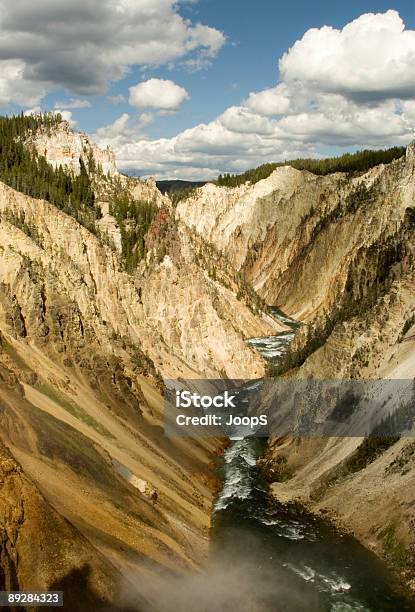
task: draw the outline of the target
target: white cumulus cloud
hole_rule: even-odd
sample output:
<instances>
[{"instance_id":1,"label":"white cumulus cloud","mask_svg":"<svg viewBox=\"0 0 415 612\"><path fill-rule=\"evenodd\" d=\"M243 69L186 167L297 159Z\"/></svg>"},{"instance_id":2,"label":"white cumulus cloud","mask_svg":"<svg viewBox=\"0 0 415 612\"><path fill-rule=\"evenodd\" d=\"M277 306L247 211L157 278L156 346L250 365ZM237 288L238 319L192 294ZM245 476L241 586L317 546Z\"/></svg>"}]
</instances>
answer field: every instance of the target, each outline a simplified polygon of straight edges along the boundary
<instances>
[{"instance_id":1,"label":"white cumulus cloud","mask_svg":"<svg viewBox=\"0 0 415 612\"><path fill-rule=\"evenodd\" d=\"M165 110L177 110L184 100L189 98L187 90L170 80L152 78L129 88L129 101L130 105L140 108L149 108Z\"/></svg>"},{"instance_id":2,"label":"white cumulus cloud","mask_svg":"<svg viewBox=\"0 0 415 612\"><path fill-rule=\"evenodd\" d=\"M250 93L246 101L246 105L251 109L263 115L273 116L274 115L281 115L289 112L292 103L290 90L283 82L275 87L263 90L259 92L254 92Z\"/></svg>"},{"instance_id":3,"label":"white cumulus cloud","mask_svg":"<svg viewBox=\"0 0 415 612\"><path fill-rule=\"evenodd\" d=\"M76 95L103 94L110 83L124 77L133 66L156 66L184 60L207 61L215 56L225 41L224 33L205 24L192 23L190 19L184 19L180 13L181 5L174 0L74 0L67 2L60 0L37 0L33 3L26 0L0 0L0 104L15 102L23 106L32 106L38 103L47 91L62 88Z\"/></svg>"},{"instance_id":4,"label":"white cumulus cloud","mask_svg":"<svg viewBox=\"0 0 415 612\"><path fill-rule=\"evenodd\" d=\"M364 14L350 23L340 30L326 26L319 29L311 29L285 53L279 62L280 76L285 83L293 83L297 81L324 92L336 92L358 101L385 99L394 97L411 98L415 96L415 31L407 30L397 11L390 10L382 14Z\"/></svg>"},{"instance_id":5,"label":"white cumulus cloud","mask_svg":"<svg viewBox=\"0 0 415 612\"><path fill-rule=\"evenodd\" d=\"M365 14L339 29L326 26L310 29L279 60L280 80L274 87L251 93L237 106L230 106L213 121L187 129L172 138L151 140L136 132L131 132L116 148L120 167L166 178L185 176L212 178L222 171L239 172L266 162L321 155L322 147L342 147L346 150L369 147L384 147L409 144L415 135L415 31L406 29L396 10L380 14Z\"/></svg>"},{"instance_id":6,"label":"white cumulus cloud","mask_svg":"<svg viewBox=\"0 0 415 612\"><path fill-rule=\"evenodd\" d=\"M130 120L130 116L128 113L124 113L119 117L112 123L106 126L102 127L97 130L97 135L100 142L106 144L110 144L115 146L123 139L125 135L125 131Z\"/></svg>"},{"instance_id":7,"label":"white cumulus cloud","mask_svg":"<svg viewBox=\"0 0 415 612\"><path fill-rule=\"evenodd\" d=\"M254 112L250 109L242 106L232 106L227 109L218 119L223 126L231 131L238 133L272 134L275 128L273 124L269 119Z\"/></svg>"}]
</instances>

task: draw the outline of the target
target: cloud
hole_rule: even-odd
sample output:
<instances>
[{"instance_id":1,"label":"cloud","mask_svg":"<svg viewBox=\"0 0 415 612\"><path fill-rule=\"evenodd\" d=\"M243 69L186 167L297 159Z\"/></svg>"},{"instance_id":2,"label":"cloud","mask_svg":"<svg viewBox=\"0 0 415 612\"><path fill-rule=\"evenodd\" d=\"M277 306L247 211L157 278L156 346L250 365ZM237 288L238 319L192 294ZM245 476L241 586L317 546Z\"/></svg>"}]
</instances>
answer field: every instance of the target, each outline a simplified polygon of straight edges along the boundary
<instances>
[{"instance_id":1,"label":"cloud","mask_svg":"<svg viewBox=\"0 0 415 612\"><path fill-rule=\"evenodd\" d=\"M14 102L22 106L37 106L46 93L46 90L42 83L25 79L25 62L19 59L8 59L2 60L0 54L0 106Z\"/></svg>"},{"instance_id":2,"label":"cloud","mask_svg":"<svg viewBox=\"0 0 415 612\"><path fill-rule=\"evenodd\" d=\"M124 95L120 93L120 94L115 95L111 95L107 96L107 99L111 104L116 105L120 104L126 101L126 99Z\"/></svg>"},{"instance_id":3,"label":"cloud","mask_svg":"<svg viewBox=\"0 0 415 612\"><path fill-rule=\"evenodd\" d=\"M141 113L138 118L131 115L125 112L116 119L110 124L99 128L96 133L96 138L101 146L105 146L109 145L117 150L123 146L129 146L132 141L143 138L142 129L152 123L155 118L153 113L149 112Z\"/></svg>"},{"instance_id":4,"label":"cloud","mask_svg":"<svg viewBox=\"0 0 415 612\"><path fill-rule=\"evenodd\" d=\"M246 106L262 115L273 116L288 113L292 102L289 88L283 82L277 86L273 88L266 89L256 93L250 93L246 101Z\"/></svg>"},{"instance_id":5,"label":"cloud","mask_svg":"<svg viewBox=\"0 0 415 612\"><path fill-rule=\"evenodd\" d=\"M411 100L409 101L405 101L401 102L401 111L404 118L409 121L415 123L415 100Z\"/></svg>"},{"instance_id":6,"label":"cloud","mask_svg":"<svg viewBox=\"0 0 415 612\"><path fill-rule=\"evenodd\" d=\"M223 170L237 172L274 159L288 159L304 153L315 155L314 147L293 141L282 142L277 136L230 130L218 119L207 124L202 124L186 130L174 137L151 140L137 133L129 132L121 143L120 138L116 144L101 139L100 144L114 144L116 152L118 165L121 169L143 175L155 175L159 178L198 178L213 179Z\"/></svg>"},{"instance_id":7,"label":"cloud","mask_svg":"<svg viewBox=\"0 0 415 612\"><path fill-rule=\"evenodd\" d=\"M166 80L153 78L129 88L129 101L130 105L140 108L150 108L166 110L177 110L183 101L189 98L187 91L182 87L170 80Z\"/></svg>"},{"instance_id":8,"label":"cloud","mask_svg":"<svg viewBox=\"0 0 415 612\"><path fill-rule=\"evenodd\" d=\"M75 127L78 123L77 121L72 118L72 112L68 110L60 109L55 109L54 114L59 114L61 115L63 120L68 122L71 127Z\"/></svg>"},{"instance_id":9,"label":"cloud","mask_svg":"<svg viewBox=\"0 0 415 612\"><path fill-rule=\"evenodd\" d=\"M126 134L126 129L128 124L130 120L130 116L128 113L124 113L119 117L112 123L106 126L102 127L97 130L97 136L101 144L110 144L114 146L121 142Z\"/></svg>"},{"instance_id":10,"label":"cloud","mask_svg":"<svg viewBox=\"0 0 415 612\"><path fill-rule=\"evenodd\" d=\"M274 132L275 128L274 124L266 117L257 114L250 109L242 106L232 106L225 111L219 118L220 123L226 128L233 132L242 133L271 134Z\"/></svg>"},{"instance_id":11,"label":"cloud","mask_svg":"<svg viewBox=\"0 0 415 612\"><path fill-rule=\"evenodd\" d=\"M347 25L341 30L326 26L319 29L311 29L285 53L279 62L279 69L282 80L288 84L298 81L320 91L340 93L353 100L361 102L394 98L411 98L415 96L415 31L406 30L403 22L397 11L389 10L382 14L364 14Z\"/></svg>"},{"instance_id":12,"label":"cloud","mask_svg":"<svg viewBox=\"0 0 415 612\"><path fill-rule=\"evenodd\" d=\"M89 100L76 98L76 99L72 98L72 99L66 102L61 102L63 101L57 102L55 104L55 109L59 108L64 109L74 109L87 108L91 107L91 103Z\"/></svg>"},{"instance_id":13,"label":"cloud","mask_svg":"<svg viewBox=\"0 0 415 612\"><path fill-rule=\"evenodd\" d=\"M125 76L131 67L139 65L156 66L186 59L213 59L225 41L225 35L217 29L201 24L194 24L180 15L180 6L173 0L75 0L69 3L53 0L36 0L35 4L23 0L0 0L0 103L16 102L21 105L34 106L49 90L63 88L77 95L101 94L106 91L108 84Z\"/></svg>"},{"instance_id":14,"label":"cloud","mask_svg":"<svg viewBox=\"0 0 415 612\"><path fill-rule=\"evenodd\" d=\"M394 10L381 14L363 15L339 30L327 26L310 30L283 55L279 63L281 80L273 87L250 93L240 105L229 107L213 121L187 129L172 138L146 139L141 132L130 132L115 148L120 167L165 178L184 177L211 178L222 172L239 172L266 162L321 155L326 147L343 147L349 149L371 147L383 147L408 144L415 136L415 30L406 30L400 16Z\"/></svg>"},{"instance_id":15,"label":"cloud","mask_svg":"<svg viewBox=\"0 0 415 612\"><path fill-rule=\"evenodd\" d=\"M154 120L154 114L150 112L145 112L141 114L139 118L139 125L141 126L145 126L151 124Z\"/></svg>"}]
</instances>

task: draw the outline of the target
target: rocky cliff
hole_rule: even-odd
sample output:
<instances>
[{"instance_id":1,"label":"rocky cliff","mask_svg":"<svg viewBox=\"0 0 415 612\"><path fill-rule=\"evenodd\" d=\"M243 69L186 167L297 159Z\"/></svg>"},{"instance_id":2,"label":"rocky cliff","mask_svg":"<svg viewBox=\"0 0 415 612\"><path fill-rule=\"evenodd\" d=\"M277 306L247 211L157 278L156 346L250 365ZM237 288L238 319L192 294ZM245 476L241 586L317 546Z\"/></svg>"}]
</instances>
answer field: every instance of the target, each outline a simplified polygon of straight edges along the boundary
<instances>
[{"instance_id":1,"label":"rocky cliff","mask_svg":"<svg viewBox=\"0 0 415 612\"><path fill-rule=\"evenodd\" d=\"M110 153L97 151L83 135L72 135L65 126L28 143L44 153L49 161L79 172L79 156L95 167L90 175L103 214L89 230L80 224L68 209L65 213L47 201L33 199L0 182L0 418L5 457L11 457L15 499L26 496L24 486L30 486L39 508L25 512L27 533L41 532L45 555L58 564L56 571L46 567L40 586L51 588L76 576L96 601L112 603L126 580L136 610L141 582L163 570L178 572L198 567L207 553L208 535L215 484L210 463L220 447L217 440L176 440L164 438L161 377L232 376L238 378L263 375L264 363L244 339L281 328L276 321L262 314L253 293L247 286L242 293L238 279L224 269L217 277L212 266L215 255L203 244L198 244L175 217L169 199L158 192L154 182L117 176L114 166L108 178L95 168L112 164ZM133 272L124 270L121 241L122 231L113 215L114 186L120 186L134 207L152 203L158 210L148 232L146 254ZM36 563L36 546L30 554L18 527L22 519L10 517L13 500L8 493L1 501L3 538L2 559L3 582L22 589L31 588L35 575L29 571ZM49 544L44 522L39 522L43 507L57 530ZM58 546L59 538L74 540L70 551ZM68 602L68 609L78 609L74 602Z\"/></svg>"},{"instance_id":2,"label":"rocky cliff","mask_svg":"<svg viewBox=\"0 0 415 612\"><path fill-rule=\"evenodd\" d=\"M178 216L194 231L215 246L235 270L244 274L265 302L276 305L305 323L297 334L287 358L277 371L293 378L414 378L415 374L415 258L415 148L412 144L403 158L356 175L336 174L318 176L288 167L277 168L268 179L234 188L206 185L178 206ZM298 500L315 510L331 517L395 567L413 587L414 581L415 515L413 509L415 482L414 443L411 439L381 440L372 444L361 438L320 440L271 440L263 465L272 482L272 492L283 502Z\"/></svg>"},{"instance_id":3,"label":"rocky cliff","mask_svg":"<svg viewBox=\"0 0 415 612\"><path fill-rule=\"evenodd\" d=\"M217 440L174 440L163 437L161 377L208 377L257 378L266 372L265 362L245 341L249 337L275 334L284 327L266 313L266 304L276 305L304 322L284 367L287 377L414 377L414 269L414 148L408 148L407 157L358 175L334 174L324 177L282 166L261 182L230 188L206 185L174 206L167 196L162 196L153 182L119 176L110 151L99 151L85 135L73 134L64 123L53 130L35 133L26 142L55 166L64 166L75 175L87 170L96 198L86 225L68 206L63 210L47 201L34 199L0 182L0 416L6 471L3 478L15 488L2 499L2 582L30 589L30 563L22 561L20 518L11 516L11 506L27 485L64 540L74 534L73 550L44 548L63 565L55 574L45 566L44 585L52 586L88 564L88 593L110 603L125 580L134 582L135 605L139 599L140 583L160 570L183 571L197 567L205 555L215 485L210 464L220 445ZM357 439L307 442L271 441L265 462L274 479L273 493L285 501L297 499L329 514L409 576L414 541L411 493L413 489L412 442L404 439L379 450L364 467L352 472L347 466L365 442ZM30 509L27 528L40 531L39 510ZM112 572L113 579L101 590L106 572ZM144 233L142 209L148 214Z\"/></svg>"},{"instance_id":4,"label":"rocky cliff","mask_svg":"<svg viewBox=\"0 0 415 612\"><path fill-rule=\"evenodd\" d=\"M0 445L0 511L1 565L0 586L2 590L11 591L18 590L23 584L27 590L65 590L65 605L68 609L89 610L105 606L110 607L110 602L117 596L122 594L118 590L117 581L120 577L116 567L107 561L90 543L87 539L49 505L33 483L27 478L22 469L5 447Z\"/></svg>"},{"instance_id":5,"label":"rocky cliff","mask_svg":"<svg viewBox=\"0 0 415 612\"><path fill-rule=\"evenodd\" d=\"M91 163L100 168L104 175L118 175L115 156L111 148L101 149L90 140L86 134L79 132L74 132L67 121L61 121L57 127L38 130L27 139L26 143L28 147L35 149L38 153L46 158L47 162L55 167L64 166L68 168L77 174L80 172L80 161L81 159L87 168Z\"/></svg>"},{"instance_id":6,"label":"rocky cliff","mask_svg":"<svg viewBox=\"0 0 415 612\"><path fill-rule=\"evenodd\" d=\"M23 320L27 322L27 334L44 337L43 315L44 303L48 301L48 287L63 299L71 302L73 308L112 353L111 338L118 337L139 347L154 363L159 373L165 376L181 375L191 377L199 374L213 377L221 372L234 377L243 377L264 372L261 360L244 342L244 338L273 331L271 327L236 298L236 292L218 283L194 262L194 253L186 234L177 233L177 241L172 246L172 254L166 253L160 261L142 265L139 273L133 276L122 271L117 253L67 215L46 202L33 200L0 184L0 209L3 213L0 231L4 265L1 271L1 280L9 289L4 295L10 294ZM13 224L14 219L24 217L23 229ZM27 301L28 294L34 295L35 305ZM46 295L42 298L41 289L44 283Z\"/></svg>"},{"instance_id":7,"label":"rocky cliff","mask_svg":"<svg viewBox=\"0 0 415 612\"><path fill-rule=\"evenodd\" d=\"M350 177L341 173L319 176L287 166L277 168L270 177L252 185L248 183L236 188L218 187L210 184L198 189L192 197L179 204L177 212L182 221L212 244L227 257L232 266L243 273L267 303L276 305L302 320L308 320L316 313L332 311L336 300L348 292L350 269L361 265L359 281L362 295L365 286L370 287L375 279L363 275L382 273L373 267L383 263L373 261L400 240L399 231L407 221L407 211L413 207L414 193L414 147L409 147L406 158L385 165L377 166L366 173ZM363 257L370 256L372 261L363 262Z\"/></svg>"}]
</instances>

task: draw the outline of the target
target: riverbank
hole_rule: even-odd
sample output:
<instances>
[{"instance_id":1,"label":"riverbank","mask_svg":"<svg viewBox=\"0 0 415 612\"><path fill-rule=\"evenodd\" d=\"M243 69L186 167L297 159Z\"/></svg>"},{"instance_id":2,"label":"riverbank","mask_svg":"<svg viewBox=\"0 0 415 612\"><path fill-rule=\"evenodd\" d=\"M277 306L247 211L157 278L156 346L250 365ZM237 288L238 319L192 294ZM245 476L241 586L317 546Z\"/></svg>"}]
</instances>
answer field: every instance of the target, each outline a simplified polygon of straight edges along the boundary
<instances>
[{"instance_id":1,"label":"riverbank","mask_svg":"<svg viewBox=\"0 0 415 612\"><path fill-rule=\"evenodd\" d=\"M211 552L206 572L215 579L212 589L214 605L206 610L223 610L234 607L243 612L254 610L261 612L289 612L308 611L313 612L354 610L380 612L414 610L413 604L397 591L394 577L383 562L359 543L356 539L340 531L326 518L315 516L300 505L285 505L277 503L269 494L257 462L263 451L264 441L252 437L241 440L234 440L226 450L218 473L223 481L223 487L217 499L213 518Z\"/></svg>"},{"instance_id":2,"label":"riverbank","mask_svg":"<svg viewBox=\"0 0 415 612\"><path fill-rule=\"evenodd\" d=\"M271 466L280 466L280 472L277 476L281 482L272 482L269 490L277 502L284 503L298 502L317 516L327 517L340 529L358 539L364 546L386 562L401 584L404 591L414 596L415 587L413 558L407 528L413 501L413 484L410 472L405 472L404 458L410 459L414 451L414 441L406 439L400 440L360 469L350 468L350 456L355 456L362 439L306 440L269 444L263 460L266 471Z\"/></svg>"},{"instance_id":3,"label":"riverbank","mask_svg":"<svg viewBox=\"0 0 415 612\"><path fill-rule=\"evenodd\" d=\"M399 591L413 597L415 584L413 559L406 531L413 502L411 495L414 485L411 473L407 468L414 454L415 445L407 440L402 440L388 448L368 452L357 466L350 465L351 457L362 454L362 438L343 438L337 439L270 440L258 466L270 482L270 492L276 504L284 506L294 503L318 519L326 519L342 533L354 537L368 550L387 563L393 575L390 580L396 585L399 581ZM259 337L252 343L270 363L274 363L283 358L284 352L288 350L289 342L276 336L263 343ZM291 323L294 334L298 326L295 322L279 311L274 314Z\"/></svg>"}]
</instances>

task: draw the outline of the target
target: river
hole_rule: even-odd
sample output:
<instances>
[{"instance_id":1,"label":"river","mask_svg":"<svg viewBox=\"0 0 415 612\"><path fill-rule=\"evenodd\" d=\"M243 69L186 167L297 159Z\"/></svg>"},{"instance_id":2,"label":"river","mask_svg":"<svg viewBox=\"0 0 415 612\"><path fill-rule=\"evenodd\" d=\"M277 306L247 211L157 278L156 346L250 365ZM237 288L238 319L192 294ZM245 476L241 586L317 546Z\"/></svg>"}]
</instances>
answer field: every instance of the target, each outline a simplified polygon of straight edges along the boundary
<instances>
[{"instance_id":1,"label":"river","mask_svg":"<svg viewBox=\"0 0 415 612\"><path fill-rule=\"evenodd\" d=\"M215 575L215 581L221 593L220 600L199 609L240 612L370 611L377 612L415 610L415 606L403 599L393 588L393 579L385 564L352 537L342 534L327 522L312 515L297 507L287 508L270 499L256 462L262 453L265 441L258 438L247 437L230 442L217 473L224 484L217 498L213 520L211 558L211 566L219 568ZM293 337L298 324L275 308L272 314L292 327L291 331L269 338L257 338L249 340L268 360L280 359Z\"/></svg>"}]
</instances>

